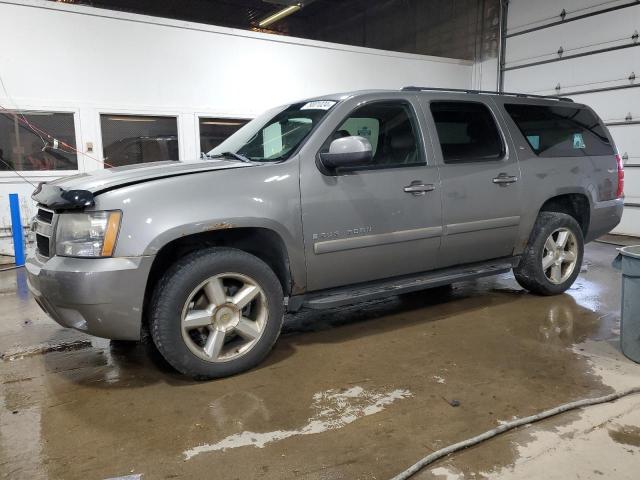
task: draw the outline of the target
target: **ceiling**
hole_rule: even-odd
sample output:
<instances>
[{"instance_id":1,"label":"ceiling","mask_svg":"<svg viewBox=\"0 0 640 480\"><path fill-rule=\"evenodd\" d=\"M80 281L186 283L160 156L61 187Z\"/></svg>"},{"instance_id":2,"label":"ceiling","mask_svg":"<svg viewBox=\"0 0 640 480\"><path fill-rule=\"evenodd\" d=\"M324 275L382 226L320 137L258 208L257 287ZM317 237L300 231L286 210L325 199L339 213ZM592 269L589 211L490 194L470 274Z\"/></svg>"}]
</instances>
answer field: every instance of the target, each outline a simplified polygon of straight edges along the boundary
<instances>
[{"instance_id":1,"label":"ceiling","mask_svg":"<svg viewBox=\"0 0 640 480\"><path fill-rule=\"evenodd\" d=\"M380 0L373 2L369 0L308 0L303 8L263 29L258 28L259 21L291 4L295 0L63 0L67 3L76 3L117 10L242 29L247 29L324 41L396 51L459 58L471 60L493 55L497 48L499 0Z\"/></svg>"}]
</instances>

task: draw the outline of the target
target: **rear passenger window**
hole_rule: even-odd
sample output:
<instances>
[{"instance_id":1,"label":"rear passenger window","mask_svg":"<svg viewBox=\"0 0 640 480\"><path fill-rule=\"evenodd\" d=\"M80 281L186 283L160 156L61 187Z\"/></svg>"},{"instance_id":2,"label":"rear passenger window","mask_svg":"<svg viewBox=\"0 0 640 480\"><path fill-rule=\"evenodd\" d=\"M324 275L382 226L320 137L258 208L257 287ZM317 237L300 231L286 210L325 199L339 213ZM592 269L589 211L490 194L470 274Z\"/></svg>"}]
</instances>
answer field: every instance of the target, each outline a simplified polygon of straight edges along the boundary
<instances>
[{"instance_id":1,"label":"rear passenger window","mask_svg":"<svg viewBox=\"0 0 640 480\"><path fill-rule=\"evenodd\" d=\"M442 151L444 163L460 163L497 160L503 157L504 153L503 142L492 114L484 104L475 102L443 102L437 101L430 104L431 113L435 122L438 136Z\"/></svg>"},{"instance_id":2,"label":"rear passenger window","mask_svg":"<svg viewBox=\"0 0 640 480\"><path fill-rule=\"evenodd\" d=\"M567 157L609 155L613 154L613 148L599 119L589 110L583 107L562 105L546 106L518 104L506 104L505 109L514 121L534 152L540 157Z\"/></svg>"}]
</instances>

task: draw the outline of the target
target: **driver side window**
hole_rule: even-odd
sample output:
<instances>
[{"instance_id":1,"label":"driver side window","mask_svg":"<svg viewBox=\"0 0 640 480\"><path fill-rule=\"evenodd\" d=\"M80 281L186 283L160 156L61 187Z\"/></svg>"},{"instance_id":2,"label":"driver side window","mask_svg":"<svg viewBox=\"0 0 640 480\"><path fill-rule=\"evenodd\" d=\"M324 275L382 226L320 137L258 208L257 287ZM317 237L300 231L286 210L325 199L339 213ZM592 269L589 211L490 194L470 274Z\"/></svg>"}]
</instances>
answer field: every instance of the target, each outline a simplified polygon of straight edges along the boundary
<instances>
[{"instance_id":1,"label":"driver side window","mask_svg":"<svg viewBox=\"0 0 640 480\"><path fill-rule=\"evenodd\" d=\"M323 147L322 151L328 151L330 144L333 140L349 136L360 136L365 138L371 143L373 155L372 166L366 168L380 168L424 164L425 162L420 150L417 132L417 126L412 109L407 103L399 101L387 101L383 102L374 102L359 108L352 112L330 137Z\"/></svg>"}]
</instances>

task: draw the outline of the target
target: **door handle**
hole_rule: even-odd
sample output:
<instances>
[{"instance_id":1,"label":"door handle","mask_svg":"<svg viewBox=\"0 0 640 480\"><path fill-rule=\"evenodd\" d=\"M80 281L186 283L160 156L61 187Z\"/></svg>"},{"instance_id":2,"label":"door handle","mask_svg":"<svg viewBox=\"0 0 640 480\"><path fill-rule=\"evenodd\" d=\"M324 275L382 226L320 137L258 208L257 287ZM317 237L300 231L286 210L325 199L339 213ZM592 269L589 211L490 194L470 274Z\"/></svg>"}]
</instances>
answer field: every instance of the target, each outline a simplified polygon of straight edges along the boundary
<instances>
[{"instance_id":1,"label":"door handle","mask_svg":"<svg viewBox=\"0 0 640 480\"><path fill-rule=\"evenodd\" d=\"M501 173L496 177L492 179L493 183L502 186L507 186L518 181L518 177L516 176L510 176L505 173Z\"/></svg>"},{"instance_id":2,"label":"door handle","mask_svg":"<svg viewBox=\"0 0 640 480\"><path fill-rule=\"evenodd\" d=\"M414 194L412 195L418 196L425 195L426 193L435 189L435 185L431 184L425 184L419 181L414 181L409 185L404 187L404 192Z\"/></svg>"}]
</instances>

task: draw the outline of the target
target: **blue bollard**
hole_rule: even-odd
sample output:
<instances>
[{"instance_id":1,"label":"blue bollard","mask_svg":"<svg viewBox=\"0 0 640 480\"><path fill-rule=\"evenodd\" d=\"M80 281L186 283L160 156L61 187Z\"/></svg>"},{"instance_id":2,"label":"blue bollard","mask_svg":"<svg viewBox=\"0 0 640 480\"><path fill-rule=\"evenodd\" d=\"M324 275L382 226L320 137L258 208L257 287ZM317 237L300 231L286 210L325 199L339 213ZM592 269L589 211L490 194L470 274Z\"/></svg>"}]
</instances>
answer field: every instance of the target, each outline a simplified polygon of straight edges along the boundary
<instances>
[{"instance_id":1,"label":"blue bollard","mask_svg":"<svg viewBox=\"0 0 640 480\"><path fill-rule=\"evenodd\" d=\"M20 209L19 199L18 194L13 193L9 194L11 217L11 226L13 238L15 261L16 266L25 266L25 241Z\"/></svg>"}]
</instances>

